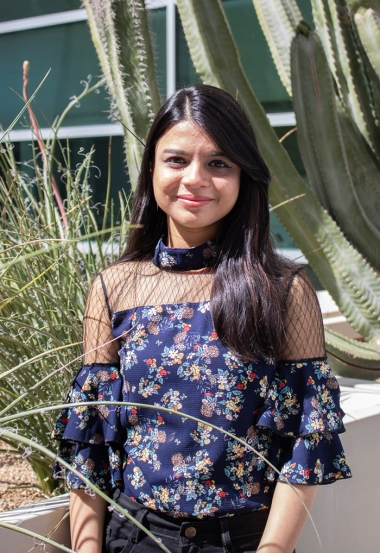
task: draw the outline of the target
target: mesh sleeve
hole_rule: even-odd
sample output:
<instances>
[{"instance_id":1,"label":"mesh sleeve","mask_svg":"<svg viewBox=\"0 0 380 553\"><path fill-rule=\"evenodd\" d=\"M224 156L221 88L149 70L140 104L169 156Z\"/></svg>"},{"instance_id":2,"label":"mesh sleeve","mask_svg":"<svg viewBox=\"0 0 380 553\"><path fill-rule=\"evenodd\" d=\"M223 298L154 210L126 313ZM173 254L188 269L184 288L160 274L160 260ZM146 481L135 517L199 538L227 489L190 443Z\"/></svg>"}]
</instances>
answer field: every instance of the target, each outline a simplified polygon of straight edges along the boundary
<instances>
[{"instance_id":1,"label":"mesh sleeve","mask_svg":"<svg viewBox=\"0 0 380 553\"><path fill-rule=\"evenodd\" d=\"M119 362L118 350L119 346L117 339L114 338L111 325L111 314L108 303L107 292L101 273L95 280L91 288L87 301L83 323L83 362L85 365L96 364L115 364Z\"/></svg>"},{"instance_id":2,"label":"mesh sleeve","mask_svg":"<svg viewBox=\"0 0 380 553\"><path fill-rule=\"evenodd\" d=\"M283 345L281 357L282 360L303 360L315 358L323 358L326 356L322 316L319 304L315 290L305 270L302 270L292 277L288 294L285 319L285 324L286 338Z\"/></svg>"}]
</instances>

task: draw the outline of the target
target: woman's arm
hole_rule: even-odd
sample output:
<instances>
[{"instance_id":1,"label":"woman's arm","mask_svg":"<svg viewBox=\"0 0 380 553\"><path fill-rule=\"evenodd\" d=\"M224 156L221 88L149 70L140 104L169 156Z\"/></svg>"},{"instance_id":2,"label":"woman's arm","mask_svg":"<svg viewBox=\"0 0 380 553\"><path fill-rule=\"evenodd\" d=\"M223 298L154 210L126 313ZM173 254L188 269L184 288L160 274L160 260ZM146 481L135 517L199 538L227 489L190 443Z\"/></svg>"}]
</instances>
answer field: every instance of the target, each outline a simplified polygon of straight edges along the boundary
<instances>
[{"instance_id":1,"label":"woman's arm","mask_svg":"<svg viewBox=\"0 0 380 553\"><path fill-rule=\"evenodd\" d=\"M82 553L102 553L102 548L104 524L107 502L101 497L97 495L93 498L82 490L72 490L70 493L70 519L71 541L71 546L74 551Z\"/></svg>"},{"instance_id":2,"label":"woman's arm","mask_svg":"<svg viewBox=\"0 0 380 553\"><path fill-rule=\"evenodd\" d=\"M268 520L257 553L293 553L295 547L308 515L301 501L288 484L282 482L278 482L276 487ZM310 511L312 505L318 488L315 486L297 485L293 486Z\"/></svg>"}]
</instances>

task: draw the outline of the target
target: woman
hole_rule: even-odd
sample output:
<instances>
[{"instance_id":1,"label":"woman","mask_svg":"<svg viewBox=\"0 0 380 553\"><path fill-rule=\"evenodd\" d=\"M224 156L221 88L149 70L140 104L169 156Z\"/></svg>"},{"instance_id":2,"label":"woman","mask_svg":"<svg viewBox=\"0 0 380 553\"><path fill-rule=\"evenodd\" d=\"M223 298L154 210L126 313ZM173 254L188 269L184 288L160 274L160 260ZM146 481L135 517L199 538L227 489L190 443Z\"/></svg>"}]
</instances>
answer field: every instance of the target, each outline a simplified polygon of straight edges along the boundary
<instances>
[{"instance_id":1,"label":"woman","mask_svg":"<svg viewBox=\"0 0 380 553\"><path fill-rule=\"evenodd\" d=\"M337 433L344 431L337 381L326 364L322 320L315 293L304 271L276 254L270 241L268 199L269 171L259 153L251 126L240 105L226 92L207 85L195 85L178 91L161 108L148 135L131 221L140 226L131 230L126 250L117 263L102 272L91 287L84 319L84 364L73 383L68 402L112 400L151 405L155 408L101 406L65 409L56 424L55 436L61 440L60 455L104 491L115 489L114 498L175 552L232 552L292 553L306 518L306 509L286 481L292 483L308 508L313 504L316 486L351 476ZM85 484L71 472L67 478L71 491L71 519L73 547L83 553L101 553L104 533L103 551L145 553L161 549L131 522L107 511L105 500L85 493ZM211 427L208 423L222 428L254 448L260 455ZM169 408L201 419L201 423L163 410Z\"/></svg>"}]
</instances>

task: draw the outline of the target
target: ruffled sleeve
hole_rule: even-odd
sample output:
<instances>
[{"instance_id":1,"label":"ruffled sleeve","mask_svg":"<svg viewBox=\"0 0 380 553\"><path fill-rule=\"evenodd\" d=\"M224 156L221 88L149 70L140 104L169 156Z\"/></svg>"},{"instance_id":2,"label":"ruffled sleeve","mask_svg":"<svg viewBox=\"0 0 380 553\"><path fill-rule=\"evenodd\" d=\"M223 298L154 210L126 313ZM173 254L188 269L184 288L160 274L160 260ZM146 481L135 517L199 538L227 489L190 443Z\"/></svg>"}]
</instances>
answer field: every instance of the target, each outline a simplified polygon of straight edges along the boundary
<instances>
[{"instance_id":1,"label":"ruffled sleeve","mask_svg":"<svg viewBox=\"0 0 380 553\"><path fill-rule=\"evenodd\" d=\"M268 390L264 404L256 425L268 427L281 436L298 437L320 432L344 432L343 418L344 414L339 404L339 385L326 360L309 360L297 362L288 362L279 366Z\"/></svg>"},{"instance_id":2,"label":"ruffled sleeve","mask_svg":"<svg viewBox=\"0 0 380 553\"><path fill-rule=\"evenodd\" d=\"M329 366L325 360L308 360L300 362L289 362L279 366L268 390L266 398L258 419L257 426L263 429L270 429L271 433L281 438L282 461L280 465L281 471L280 480L286 480L296 484L323 484L352 476L338 435L345 431L343 420L344 413L339 404L339 385Z\"/></svg>"},{"instance_id":3,"label":"ruffled sleeve","mask_svg":"<svg viewBox=\"0 0 380 553\"><path fill-rule=\"evenodd\" d=\"M323 484L350 477L351 473L338 435L345 431L343 420L344 413L340 406L340 394L338 382L326 360L322 319L318 302L314 291L306 275L298 274L293 280L289 292L286 325L287 338L283 351L283 360L277 364L276 370L257 420L257 426L264 431L268 431L281 441L281 458L278 465L281 472L280 480L286 480L294 484ZM268 470L273 480L274 475Z\"/></svg>"},{"instance_id":4,"label":"ruffled sleeve","mask_svg":"<svg viewBox=\"0 0 380 553\"><path fill-rule=\"evenodd\" d=\"M102 445L114 442L121 443L119 419L119 410L117 406L100 404L99 406L85 406L68 407L62 410L56 422L53 432L53 438L60 440L68 440L87 444ZM73 382L70 390L66 399L66 403L121 401L122 399L120 374L118 366L93 364L95 365L85 365L81 368Z\"/></svg>"},{"instance_id":5,"label":"ruffled sleeve","mask_svg":"<svg viewBox=\"0 0 380 553\"><path fill-rule=\"evenodd\" d=\"M117 343L112 335L111 318L105 295L104 282L101 276L95 280L88 298L83 326L83 352L84 364L74 379L66 399L67 407L61 411L53 429L52 437L60 441L58 455L102 490L110 489L118 485L122 479L121 475L123 442L119 418L119 408L114 405L103 405L103 401L122 401L122 384ZM84 482L71 471L66 471L60 463L56 462L53 472L53 477L67 480L68 486L73 489L86 488ZM95 406L70 406L71 403L100 402Z\"/></svg>"}]
</instances>

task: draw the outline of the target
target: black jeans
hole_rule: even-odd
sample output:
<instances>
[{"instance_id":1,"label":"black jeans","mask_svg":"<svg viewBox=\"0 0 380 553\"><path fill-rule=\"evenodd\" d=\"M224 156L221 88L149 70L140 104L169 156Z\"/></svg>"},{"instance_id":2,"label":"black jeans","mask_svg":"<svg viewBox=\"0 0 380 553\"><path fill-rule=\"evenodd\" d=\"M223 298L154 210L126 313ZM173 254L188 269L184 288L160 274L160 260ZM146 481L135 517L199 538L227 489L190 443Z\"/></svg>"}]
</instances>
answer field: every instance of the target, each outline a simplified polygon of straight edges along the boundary
<instances>
[{"instance_id":1,"label":"black jeans","mask_svg":"<svg viewBox=\"0 0 380 553\"><path fill-rule=\"evenodd\" d=\"M269 511L260 511L228 517L201 521L175 518L166 516L147 509L116 490L113 499L124 508L150 531L173 553L255 553L264 530ZM105 541L103 548L103 553L158 553L163 550L140 529L126 518L120 516L116 510L108 513L106 518Z\"/></svg>"}]
</instances>

